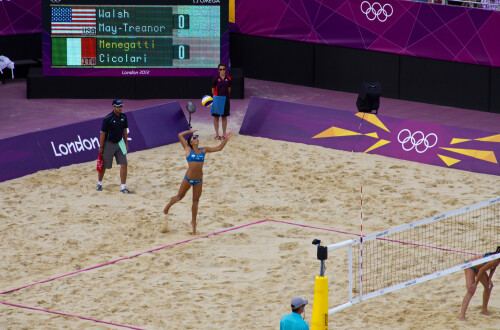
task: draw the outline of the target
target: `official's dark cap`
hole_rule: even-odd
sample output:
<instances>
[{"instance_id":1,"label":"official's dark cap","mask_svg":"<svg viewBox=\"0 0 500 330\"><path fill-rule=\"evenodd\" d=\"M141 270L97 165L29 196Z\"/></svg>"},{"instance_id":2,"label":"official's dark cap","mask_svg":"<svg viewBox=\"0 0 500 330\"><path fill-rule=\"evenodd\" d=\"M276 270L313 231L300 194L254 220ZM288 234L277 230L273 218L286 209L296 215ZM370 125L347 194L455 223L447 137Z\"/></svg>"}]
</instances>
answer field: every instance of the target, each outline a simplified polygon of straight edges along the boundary
<instances>
[{"instance_id":1,"label":"official's dark cap","mask_svg":"<svg viewBox=\"0 0 500 330\"><path fill-rule=\"evenodd\" d=\"M291 301L291 307L292 309L296 309L308 304L308 300L303 299L299 297L294 297Z\"/></svg>"},{"instance_id":2,"label":"official's dark cap","mask_svg":"<svg viewBox=\"0 0 500 330\"><path fill-rule=\"evenodd\" d=\"M113 99L112 106L116 106L119 107L123 106L123 104L122 100L118 99L115 99L114 101Z\"/></svg>"}]
</instances>

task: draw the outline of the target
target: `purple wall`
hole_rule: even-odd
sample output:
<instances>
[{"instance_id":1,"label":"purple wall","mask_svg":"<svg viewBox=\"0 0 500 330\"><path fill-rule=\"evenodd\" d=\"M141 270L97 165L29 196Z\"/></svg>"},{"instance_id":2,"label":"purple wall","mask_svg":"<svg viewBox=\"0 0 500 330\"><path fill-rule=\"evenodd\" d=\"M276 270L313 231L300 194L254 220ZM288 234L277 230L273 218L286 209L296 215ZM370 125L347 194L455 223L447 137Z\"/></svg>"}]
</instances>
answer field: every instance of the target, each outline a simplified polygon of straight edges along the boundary
<instances>
[{"instance_id":1,"label":"purple wall","mask_svg":"<svg viewBox=\"0 0 500 330\"><path fill-rule=\"evenodd\" d=\"M0 140L0 182L33 173L42 170L96 160L99 146L99 133L105 113L102 118L22 135L6 139ZM142 150L176 142L178 141L177 133L189 129L187 121L178 102L172 102L126 113L129 123L129 142L130 152Z\"/></svg>"},{"instance_id":2,"label":"purple wall","mask_svg":"<svg viewBox=\"0 0 500 330\"><path fill-rule=\"evenodd\" d=\"M2 0L0 3L0 36L4 35L29 34L40 33L42 29L41 10L41 0Z\"/></svg>"},{"instance_id":3,"label":"purple wall","mask_svg":"<svg viewBox=\"0 0 500 330\"><path fill-rule=\"evenodd\" d=\"M347 0L236 0L236 24L231 24L231 31L244 34L348 47L460 62L500 67L500 43L495 32L500 30L500 12L451 6L446 6L410 1L386 0L381 1ZM0 4L0 35L41 33L41 0L2 0ZM385 6L387 15L378 7L375 3ZM375 11L367 10L375 7Z\"/></svg>"},{"instance_id":4,"label":"purple wall","mask_svg":"<svg viewBox=\"0 0 500 330\"><path fill-rule=\"evenodd\" d=\"M329 148L349 151L370 153L427 164L495 175L500 175L500 168L497 155L500 155L500 134L496 133L455 127L370 114L357 113L340 110L274 100L252 97L240 130L241 134L322 146Z\"/></svg>"},{"instance_id":5,"label":"purple wall","mask_svg":"<svg viewBox=\"0 0 500 330\"><path fill-rule=\"evenodd\" d=\"M231 31L244 34L347 47L444 60L500 67L500 43L495 31L500 31L500 12L479 9L423 3L414 1L378 0L236 0L236 23L230 25Z\"/></svg>"}]
</instances>

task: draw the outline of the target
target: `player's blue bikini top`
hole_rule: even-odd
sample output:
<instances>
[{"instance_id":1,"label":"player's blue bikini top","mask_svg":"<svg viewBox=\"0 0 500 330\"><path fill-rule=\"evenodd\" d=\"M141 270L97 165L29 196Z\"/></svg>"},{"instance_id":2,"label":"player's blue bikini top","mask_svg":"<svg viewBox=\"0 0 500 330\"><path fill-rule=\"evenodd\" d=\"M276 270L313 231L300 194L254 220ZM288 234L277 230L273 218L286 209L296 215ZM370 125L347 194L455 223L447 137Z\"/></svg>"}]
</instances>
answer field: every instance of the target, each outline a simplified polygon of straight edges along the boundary
<instances>
[{"instance_id":1,"label":"player's blue bikini top","mask_svg":"<svg viewBox=\"0 0 500 330\"><path fill-rule=\"evenodd\" d=\"M477 269L473 267L468 267L471 269L476 273L478 273L479 269ZM483 255L483 258L487 257L491 255L490 253L487 253ZM482 264L484 265L488 263L486 262L484 263ZM491 268L493 269L497 268L495 267ZM476 266L480 266L482 265L478 265ZM480 268L482 267L477 267Z\"/></svg>"},{"instance_id":2,"label":"player's blue bikini top","mask_svg":"<svg viewBox=\"0 0 500 330\"><path fill-rule=\"evenodd\" d=\"M188 163L193 161L196 162L200 162L204 163L204 154L202 150L200 148L201 154L195 154L192 148L191 151L188 157L186 158Z\"/></svg>"}]
</instances>

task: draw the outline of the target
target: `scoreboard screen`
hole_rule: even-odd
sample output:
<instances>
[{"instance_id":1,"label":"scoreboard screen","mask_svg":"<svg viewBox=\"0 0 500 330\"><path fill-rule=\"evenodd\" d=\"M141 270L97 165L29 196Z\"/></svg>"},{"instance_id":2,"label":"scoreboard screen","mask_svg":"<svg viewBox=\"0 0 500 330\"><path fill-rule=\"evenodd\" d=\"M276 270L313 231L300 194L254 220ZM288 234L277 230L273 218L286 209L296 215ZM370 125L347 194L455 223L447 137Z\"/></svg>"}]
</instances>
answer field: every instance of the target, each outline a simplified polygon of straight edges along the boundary
<instances>
[{"instance_id":1,"label":"scoreboard screen","mask_svg":"<svg viewBox=\"0 0 500 330\"><path fill-rule=\"evenodd\" d=\"M43 0L43 59L44 75L121 76L201 76L213 75L218 64L228 60L228 8L226 0Z\"/></svg>"}]
</instances>

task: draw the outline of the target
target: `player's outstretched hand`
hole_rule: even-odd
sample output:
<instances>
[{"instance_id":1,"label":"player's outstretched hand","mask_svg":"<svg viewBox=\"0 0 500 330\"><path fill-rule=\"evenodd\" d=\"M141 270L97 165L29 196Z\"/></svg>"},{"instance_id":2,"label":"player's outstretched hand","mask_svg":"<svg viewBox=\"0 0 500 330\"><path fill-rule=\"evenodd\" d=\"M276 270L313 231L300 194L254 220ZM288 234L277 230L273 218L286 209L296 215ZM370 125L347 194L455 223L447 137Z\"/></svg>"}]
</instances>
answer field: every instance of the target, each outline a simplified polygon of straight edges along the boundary
<instances>
[{"instance_id":1,"label":"player's outstretched hand","mask_svg":"<svg viewBox=\"0 0 500 330\"><path fill-rule=\"evenodd\" d=\"M226 140L228 140L232 137L233 133L233 132L231 129L226 135Z\"/></svg>"}]
</instances>

